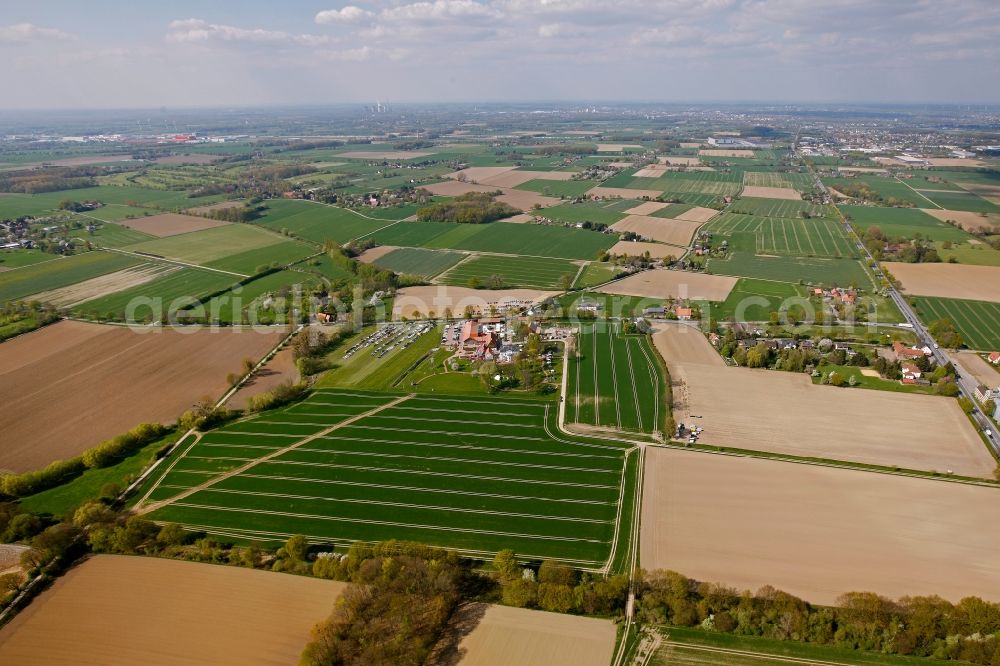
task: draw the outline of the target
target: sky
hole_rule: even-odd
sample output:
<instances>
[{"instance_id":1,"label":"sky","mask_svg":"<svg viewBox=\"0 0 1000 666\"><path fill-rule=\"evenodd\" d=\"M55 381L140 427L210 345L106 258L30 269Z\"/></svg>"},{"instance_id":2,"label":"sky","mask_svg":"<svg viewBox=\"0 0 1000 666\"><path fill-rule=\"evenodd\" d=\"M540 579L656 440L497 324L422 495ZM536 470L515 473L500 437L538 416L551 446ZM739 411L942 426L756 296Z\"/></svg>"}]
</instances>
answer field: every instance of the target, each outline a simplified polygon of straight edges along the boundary
<instances>
[{"instance_id":1,"label":"sky","mask_svg":"<svg viewBox=\"0 0 1000 666\"><path fill-rule=\"evenodd\" d=\"M6 1L0 17L0 109L234 106L398 102L595 101L711 102L715 101L804 102L1000 102L1000 2L989 0L356 0L350 2L235 0L149 2L141 0L40 0L30 3Z\"/></svg>"}]
</instances>

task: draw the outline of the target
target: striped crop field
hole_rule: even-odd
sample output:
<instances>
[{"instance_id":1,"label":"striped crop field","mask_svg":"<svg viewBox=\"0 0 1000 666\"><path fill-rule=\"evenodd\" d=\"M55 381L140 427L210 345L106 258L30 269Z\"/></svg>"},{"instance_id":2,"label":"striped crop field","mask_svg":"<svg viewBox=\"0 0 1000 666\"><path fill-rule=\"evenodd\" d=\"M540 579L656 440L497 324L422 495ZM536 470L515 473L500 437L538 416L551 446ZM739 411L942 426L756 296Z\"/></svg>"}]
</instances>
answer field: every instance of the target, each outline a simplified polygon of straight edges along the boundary
<instances>
[{"instance_id":1,"label":"striped crop field","mask_svg":"<svg viewBox=\"0 0 1000 666\"><path fill-rule=\"evenodd\" d=\"M594 323L582 325L579 331L575 353L570 355L566 403L566 421L608 429L648 433L662 431L667 411L666 391L659 361L645 336L622 334L619 324Z\"/></svg>"},{"instance_id":2,"label":"striped crop field","mask_svg":"<svg viewBox=\"0 0 1000 666\"><path fill-rule=\"evenodd\" d=\"M936 320L945 319L952 322L969 348L984 351L995 351L1000 348L1000 304L992 302L922 296L915 298L916 311L926 325Z\"/></svg>"},{"instance_id":3,"label":"striped crop field","mask_svg":"<svg viewBox=\"0 0 1000 666\"><path fill-rule=\"evenodd\" d=\"M150 518L225 537L275 543L301 533L312 542L345 546L355 541L412 540L485 557L507 547L528 558L556 558L586 568L600 569L612 556L621 501L627 451L620 445L605 440L555 435L556 403L484 397L386 394L351 390L316 390L306 401L232 423L182 443L139 504Z\"/></svg>"},{"instance_id":4,"label":"striped crop field","mask_svg":"<svg viewBox=\"0 0 1000 666\"><path fill-rule=\"evenodd\" d=\"M752 232L756 240L755 253L762 255L785 255L815 257L843 257L856 258L858 254L836 221L826 218L814 218L810 219L769 217L731 213L726 212L720 215L706 225L705 230L724 236L735 233Z\"/></svg>"},{"instance_id":5,"label":"striped crop field","mask_svg":"<svg viewBox=\"0 0 1000 666\"><path fill-rule=\"evenodd\" d=\"M735 201L729 208L730 212L771 217L798 218L804 213L812 217L833 217L833 211L830 207L803 201L749 197L744 197Z\"/></svg>"},{"instance_id":6,"label":"striped crop field","mask_svg":"<svg viewBox=\"0 0 1000 666\"><path fill-rule=\"evenodd\" d=\"M568 284L572 284L580 270L580 265L569 260L537 257L519 257L492 255L478 255L458 264L439 277L439 281L444 284L459 286L467 286L474 279L484 286L489 284L493 276L502 277L503 287L519 287L545 289L562 289L568 275Z\"/></svg>"}]
</instances>

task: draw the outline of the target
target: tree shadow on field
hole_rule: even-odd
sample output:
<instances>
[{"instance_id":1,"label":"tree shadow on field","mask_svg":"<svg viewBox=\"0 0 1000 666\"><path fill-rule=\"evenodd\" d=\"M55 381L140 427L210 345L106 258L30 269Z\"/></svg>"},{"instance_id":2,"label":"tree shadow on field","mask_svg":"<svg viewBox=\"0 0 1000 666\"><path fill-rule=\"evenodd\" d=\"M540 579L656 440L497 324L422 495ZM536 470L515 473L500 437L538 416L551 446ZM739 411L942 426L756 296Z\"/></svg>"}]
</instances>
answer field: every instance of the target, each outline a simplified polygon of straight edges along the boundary
<instances>
[{"instance_id":1,"label":"tree shadow on field","mask_svg":"<svg viewBox=\"0 0 1000 666\"><path fill-rule=\"evenodd\" d=\"M431 653L426 663L430 666L456 666L464 660L467 650L460 647L461 642L472 633L482 620L489 606L488 604L479 602L467 602L460 605L453 615L444 633Z\"/></svg>"}]
</instances>

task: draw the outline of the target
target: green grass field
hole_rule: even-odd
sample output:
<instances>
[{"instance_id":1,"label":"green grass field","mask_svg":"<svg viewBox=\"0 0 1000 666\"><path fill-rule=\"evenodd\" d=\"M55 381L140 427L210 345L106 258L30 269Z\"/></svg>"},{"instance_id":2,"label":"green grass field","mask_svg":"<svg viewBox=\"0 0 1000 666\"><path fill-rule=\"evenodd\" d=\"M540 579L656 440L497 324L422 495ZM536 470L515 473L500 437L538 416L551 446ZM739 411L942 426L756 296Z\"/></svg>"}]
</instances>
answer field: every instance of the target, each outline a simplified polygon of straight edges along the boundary
<instances>
[{"instance_id":1,"label":"green grass field","mask_svg":"<svg viewBox=\"0 0 1000 666\"><path fill-rule=\"evenodd\" d=\"M241 254L290 242L280 236L251 225L241 224L231 224L152 240L125 247L129 251L145 253L200 265L219 263L228 264L234 260L241 267L245 268L251 263L237 259ZM302 244L298 259L309 254L309 248ZM249 270L235 272L250 274L253 270L253 266L249 266ZM263 263L260 256L254 256L255 263Z\"/></svg>"},{"instance_id":2,"label":"green grass field","mask_svg":"<svg viewBox=\"0 0 1000 666\"><path fill-rule=\"evenodd\" d=\"M831 217L834 211L824 206L801 201L745 197L735 201L729 208L729 212L772 217L795 218L801 217L801 213L806 213L812 217Z\"/></svg>"},{"instance_id":3,"label":"green grass field","mask_svg":"<svg viewBox=\"0 0 1000 666\"><path fill-rule=\"evenodd\" d=\"M715 274L764 279L782 282L811 284L825 286L848 286L852 284L865 288L870 288L871 282L859 261L851 259L836 259L801 257L775 257L757 256L749 252L733 252L727 259L711 259L708 263L708 272Z\"/></svg>"},{"instance_id":4,"label":"green grass field","mask_svg":"<svg viewBox=\"0 0 1000 666\"><path fill-rule=\"evenodd\" d=\"M341 344L329 358L335 366L320 379L317 386L327 388L356 388L372 390L392 390L401 384L411 367L440 343L441 327L436 327L412 340L404 347L397 341L393 350L380 357L375 354L370 346L348 356L347 352L359 341L375 332L375 326L364 329L357 335ZM417 324L393 324L400 333L397 339L402 341L417 331Z\"/></svg>"},{"instance_id":5,"label":"green grass field","mask_svg":"<svg viewBox=\"0 0 1000 666\"><path fill-rule=\"evenodd\" d=\"M73 307L73 312L85 316L113 316L119 319L127 316L132 320L141 322L149 318L154 320L167 316L209 294L226 289L238 280L235 276L195 268L181 267L144 284L89 300Z\"/></svg>"},{"instance_id":6,"label":"green grass field","mask_svg":"<svg viewBox=\"0 0 1000 666\"><path fill-rule=\"evenodd\" d=\"M8 270L28 266L39 263L56 259L59 256L35 249L18 249L16 250L4 250L0 251L0 266Z\"/></svg>"},{"instance_id":7,"label":"green grass field","mask_svg":"<svg viewBox=\"0 0 1000 666\"><path fill-rule=\"evenodd\" d=\"M763 255L784 255L814 257L858 257L858 252L843 232L841 223L825 218L804 219L795 218L767 217L726 212L716 217L704 227L705 230L724 237L734 233L753 233L755 237L755 253Z\"/></svg>"},{"instance_id":8,"label":"green grass field","mask_svg":"<svg viewBox=\"0 0 1000 666\"><path fill-rule=\"evenodd\" d=\"M1000 266L1000 251L999 251L979 241L974 244L970 243L954 243L950 249L944 249L941 242L935 243L937 251L943 262L953 259L959 263L975 265Z\"/></svg>"},{"instance_id":9,"label":"green grass field","mask_svg":"<svg viewBox=\"0 0 1000 666\"><path fill-rule=\"evenodd\" d=\"M541 214L547 218L556 221L573 224L589 221L611 225L627 216L620 207L602 202L585 201L578 203L566 203L546 208ZM628 201L627 208L639 205L639 201Z\"/></svg>"},{"instance_id":10,"label":"green grass field","mask_svg":"<svg viewBox=\"0 0 1000 666\"><path fill-rule=\"evenodd\" d=\"M276 243L234 254L205 263L206 266L240 273L249 275L254 273L257 267L264 265L269 266L276 263L282 266L297 263L306 257L317 253L319 249L297 240L284 240L279 239Z\"/></svg>"},{"instance_id":11,"label":"green grass field","mask_svg":"<svg viewBox=\"0 0 1000 666\"><path fill-rule=\"evenodd\" d=\"M115 204L154 208L165 210L174 210L213 203L224 198L220 196L190 198L184 191L169 191L130 186L117 186L105 185L95 187L36 194L3 194L0 198L0 219L8 219L26 215L41 216L53 212L63 200L73 201L96 200L108 204Z\"/></svg>"},{"instance_id":12,"label":"green grass field","mask_svg":"<svg viewBox=\"0 0 1000 666\"><path fill-rule=\"evenodd\" d=\"M929 201L903 182L891 177L867 175L860 175L852 178L823 178L822 182L829 187L839 190L844 187L848 187L853 184L867 184L870 189L875 192L885 200L892 198L902 202L907 202L918 208L933 207Z\"/></svg>"},{"instance_id":13,"label":"green grass field","mask_svg":"<svg viewBox=\"0 0 1000 666\"><path fill-rule=\"evenodd\" d=\"M609 441L551 436L555 415L554 403L490 397L419 395L387 407L398 395L319 389L303 402L209 431L197 444L180 446L173 466L152 490L150 500L166 500L221 473L270 455L269 459L150 513L151 519L178 523L211 534L275 544L294 534L305 534L311 541L344 546L354 541L411 540L488 557L504 547L530 558L554 558L583 567L600 567L610 555L622 475L624 449ZM338 422L367 413L353 423L332 429Z\"/></svg>"},{"instance_id":14,"label":"green grass field","mask_svg":"<svg viewBox=\"0 0 1000 666\"><path fill-rule=\"evenodd\" d=\"M450 233L436 238L427 244L428 247L474 251L492 252L519 255L573 259L594 259L604 250L612 246L617 240L617 236L582 229L533 224L517 224L497 222L483 225L456 225L464 227L472 227L472 231L460 230L461 236L454 236Z\"/></svg>"},{"instance_id":15,"label":"green grass field","mask_svg":"<svg viewBox=\"0 0 1000 666\"><path fill-rule=\"evenodd\" d=\"M142 263L142 259L104 251L94 251L25 266L16 270L0 272L0 302L22 298L37 293L63 287Z\"/></svg>"},{"instance_id":16,"label":"green grass field","mask_svg":"<svg viewBox=\"0 0 1000 666\"><path fill-rule=\"evenodd\" d=\"M923 237L936 241L950 240L961 242L971 237L960 229L944 223L918 209L892 208L852 205L842 205L838 207L862 232L872 226L877 226L888 238L914 238L919 232Z\"/></svg>"},{"instance_id":17,"label":"green grass field","mask_svg":"<svg viewBox=\"0 0 1000 666\"><path fill-rule=\"evenodd\" d=\"M346 209L309 202L293 200L268 200L266 214L254 222L275 231L286 230L294 236L320 245L328 240L342 244L359 237L368 235L383 227L393 224L393 220L371 219ZM398 209L387 209L405 217L412 214L406 210Z\"/></svg>"},{"instance_id":18,"label":"green grass field","mask_svg":"<svg viewBox=\"0 0 1000 666\"><path fill-rule=\"evenodd\" d=\"M917 190L943 209L962 211L1000 213L1000 206L993 203L971 192L957 191L939 191ZM933 188L936 184L928 184Z\"/></svg>"},{"instance_id":19,"label":"green grass field","mask_svg":"<svg viewBox=\"0 0 1000 666\"><path fill-rule=\"evenodd\" d=\"M808 297L805 288L796 284L747 278L741 278L724 303L716 305L710 312L711 316L719 321L733 318L738 321L769 321L770 313L779 311L784 302L790 307L797 302L788 300Z\"/></svg>"},{"instance_id":20,"label":"green grass field","mask_svg":"<svg viewBox=\"0 0 1000 666\"><path fill-rule=\"evenodd\" d=\"M573 180L563 181L543 179L530 180L518 186L514 189L528 190L548 196L559 197L575 197L580 196L590 189L599 185L598 181L584 180Z\"/></svg>"},{"instance_id":21,"label":"green grass field","mask_svg":"<svg viewBox=\"0 0 1000 666\"><path fill-rule=\"evenodd\" d=\"M623 335L619 323L581 324L575 355L571 354L569 362L566 413L566 421L611 429L650 433L662 430L669 408L666 402L664 380L656 354L645 336Z\"/></svg>"},{"instance_id":22,"label":"green grass field","mask_svg":"<svg viewBox=\"0 0 1000 666\"><path fill-rule=\"evenodd\" d=\"M983 351L1000 351L1000 304L990 302L920 296L911 298L916 304L917 313L925 324L941 319L946 319L952 322L961 335L966 345L970 348Z\"/></svg>"},{"instance_id":23,"label":"green grass field","mask_svg":"<svg viewBox=\"0 0 1000 666\"><path fill-rule=\"evenodd\" d=\"M155 236L114 223L97 223L97 229L92 233L85 229L75 230L74 237L84 240L103 247L118 248L142 242L154 240Z\"/></svg>"},{"instance_id":24,"label":"green grass field","mask_svg":"<svg viewBox=\"0 0 1000 666\"><path fill-rule=\"evenodd\" d=\"M399 248L379 258L374 262L377 266L388 269L400 274L416 275L428 278L433 277L453 266L465 257L465 253L417 248Z\"/></svg>"},{"instance_id":25,"label":"green grass field","mask_svg":"<svg viewBox=\"0 0 1000 666\"><path fill-rule=\"evenodd\" d=\"M614 265L608 263L594 262L590 262L586 266L573 286L577 288L586 288L605 283L610 280L617 274L617 270Z\"/></svg>"},{"instance_id":26,"label":"green grass field","mask_svg":"<svg viewBox=\"0 0 1000 666\"><path fill-rule=\"evenodd\" d=\"M441 283L465 287L473 279L478 280L480 285L488 285L492 275L502 276L504 287L522 287L546 289L564 289L566 284L571 286L581 267L569 260L541 258L480 255L471 258L454 267L441 277Z\"/></svg>"}]
</instances>

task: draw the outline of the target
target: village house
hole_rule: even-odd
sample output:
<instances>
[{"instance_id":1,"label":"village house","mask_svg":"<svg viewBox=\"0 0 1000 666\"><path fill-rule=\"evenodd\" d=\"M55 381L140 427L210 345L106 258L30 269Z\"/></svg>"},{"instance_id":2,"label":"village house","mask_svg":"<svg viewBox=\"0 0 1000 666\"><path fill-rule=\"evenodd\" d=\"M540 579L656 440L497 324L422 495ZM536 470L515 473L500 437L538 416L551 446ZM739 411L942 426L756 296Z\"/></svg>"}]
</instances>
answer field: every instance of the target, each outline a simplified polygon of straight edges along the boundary
<instances>
[{"instance_id":1,"label":"village house","mask_svg":"<svg viewBox=\"0 0 1000 666\"><path fill-rule=\"evenodd\" d=\"M913 363L908 361L901 364L901 368L903 379L916 380L920 379L922 374L920 368Z\"/></svg>"},{"instance_id":2,"label":"village house","mask_svg":"<svg viewBox=\"0 0 1000 666\"><path fill-rule=\"evenodd\" d=\"M893 351L897 361L911 360L923 357L925 353L923 350L915 348L908 348L900 342L898 341L893 343Z\"/></svg>"},{"instance_id":3,"label":"village house","mask_svg":"<svg viewBox=\"0 0 1000 666\"><path fill-rule=\"evenodd\" d=\"M989 354L988 358L988 362L994 365L1000 365L1000 352L995 351Z\"/></svg>"},{"instance_id":4,"label":"village house","mask_svg":"<svg viewBox=\"0 0 1000 666\"><path fill-rule=\"evenodd\" d=\"M502 320L496 319L472 319L463 323L459 338L459 346L458 351L459 355L469 358L491 360L499 349L501 345L501 339L505 326Z\"/></svg>"},{"instance_id":5,"label":"village house","mask_svg":"<svg viewBox=\"0 0 1000 666\"><path fill-rule=\"evenodd\" d=\"M674 312L678 320L692 320L693 312L692 308L683 307L677 306Z\"/></svg>"},{"instance_id":6,"label":"village house","mask_svg":"<svg viewBox=\"0 0 1000 666\"><path fill-rule=\"evenodd\" d=\"M974 393L975 399L981 403L987 402L985 401L992 399L993 395L993 391L983 384L979 384L976 388Z\"/></svg>"}]
</instances>

